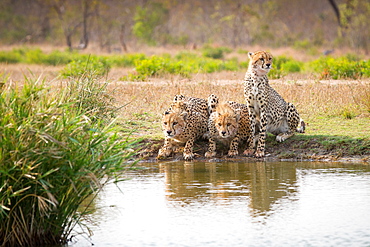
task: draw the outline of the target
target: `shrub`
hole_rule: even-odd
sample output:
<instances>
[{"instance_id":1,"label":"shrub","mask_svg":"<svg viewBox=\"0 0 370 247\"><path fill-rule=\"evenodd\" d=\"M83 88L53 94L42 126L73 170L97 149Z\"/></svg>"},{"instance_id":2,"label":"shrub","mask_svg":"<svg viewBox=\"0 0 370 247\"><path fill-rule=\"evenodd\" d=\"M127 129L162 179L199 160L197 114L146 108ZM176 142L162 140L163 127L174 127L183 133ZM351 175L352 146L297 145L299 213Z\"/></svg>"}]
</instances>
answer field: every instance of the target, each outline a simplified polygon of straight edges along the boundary
<instances>
[{"instance_id":1,"label":"shrub","mask_svg":"<svg viewBox=\"0 0 370 247\"><path fill-rule=\"evenodd\" d=\"M74 60L78 59L78 57L82 56L75 52L69 52L71 51L65 52L63 52L56 50L54 51L53 51L49 54L45 56L43 60L43 64L51 65L55 66L58 65L62 65L67 64L73 61Z\"/></svg>"},{"instance_id":2,"label":"shrub","mask_svg":"<svg viewBox=\"0 0 370 247\"><path fill-rule=\"evenodd\" d=\"M123 169L132 166L126 162L131 158L130 148L134 144L129 142L118 134L119 130L112 124L105 125L99 121L93 121L82 111L78 111L70 105L71 100L66 93L52 94L36 81L26 81L22 89L8 87L0 92L0 157L0 246L40 246L64 244L68 241L68 237L77 223L84 228L82 222L88 211L89 205L81 204L92 195L96 196L106 183L118 180Z\"/></svg>"},{"instance_id":3,"label":"shrub","mask_svg":"<svg viewBox=\"0 0 370 247\"><path fill-rule=\"evenodd\" d=\"M217 59L220 59L224 58L224 53L230 53L232 50L230 48L224 47L217 47L205 46L203 49L203 56L206 57Z\"/></svg>"},{"instance_id":4,"label":"shrub","mask_svg":"<svg viewBox=\"0 0 370 247\"><path fill-rule=\"evenodd\" d=\"M303 63L298 61L290 60L283 63L281 65L281 70L284 72L289 73L296 72L300 72L303 65Z\"/></svg>"},{"instance_id":5,"label":"shrub","mask_svg":"<svg viewBox=\"0 0 370 247\"><path fill-rule=\"evenodd\" d=\"M10 63L8 64L18 63L20 62L22 58L20 54L13 51L0 51L0 63Z\"/></svg>"},{"instance_id":6,"label":"shrub","mask_svg":"<svg viewBox=\"0 0 370 247\"><path fill-rule=\"evenodd\" d=\"M137 62L148 58L143 54L139 53L140 54L132 54L120 55L106 56L105 58L108 63L112 66L123 67L134 67Z\"/></svg>"},{"instance_id":7,"label":"shrub","mask_svg":"<svg viewBox=\"0 0 370 247\"><path fill-rule=\"evenodd\" d=\"M320 78L323 79L329 78L336 79L343 79L347 78L356 79L363 77L370 77L369 69L370 70L370 61L354 61L350 60L346 57L335 58L331 57L322 57L314 61L309 64L309 65L314 71L318 73Z\"/></svg>"},{"instance_id":8,"label":"shrub","mask_svg":"<svg viewBox=\"0 0 370 247\"><path fill-rule=\"evenodd\" d=\"M281 77L286 75L286 72L282 71L282 65L287 62L292 60L293 59L283 56L278 56L273 59L272 68L269 73L269 77L273 79L277 79L281 78Z\"/></svg>"},{"instance_id":9,"label":"shrub","mask_svg":"<svg viewBox=\"0 0 370 247\"><path fill-rule=\"evenodd\" d=\"M110 66L106 60L102 58L98 58L97 56L89 56L82 60L75 60L69 63L61 72L61 76L65 78L72 77L80 77L86 75L88 75L94 77L98 76L102 77L107 75L110 69Z\"/></svg>"}]
</instances>

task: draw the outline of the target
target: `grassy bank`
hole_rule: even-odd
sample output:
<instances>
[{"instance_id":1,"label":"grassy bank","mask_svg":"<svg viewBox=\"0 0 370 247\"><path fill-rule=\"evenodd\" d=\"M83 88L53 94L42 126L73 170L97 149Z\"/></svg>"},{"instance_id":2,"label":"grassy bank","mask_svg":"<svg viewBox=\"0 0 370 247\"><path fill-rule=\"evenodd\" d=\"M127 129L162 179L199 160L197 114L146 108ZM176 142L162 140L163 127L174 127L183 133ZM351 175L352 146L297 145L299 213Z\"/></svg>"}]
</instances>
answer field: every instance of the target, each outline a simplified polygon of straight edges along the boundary
<instances>
[{"instance_id":1,"label":"grassy bank","mask_svg":"<svg viewBox=\"0 0 370 247\"><path fill-rule=\"evenodd\" d=\"M296 82L284 82L280 80L272 80L271 84L286 100L295 104L302 117L308 125L305 134L298 134L284 143L278 143L270 136L267 143L267 152L274 156L284 158L303 158L307 159L328 157L332 159L348 156L369 157L370 153L370 110L369 106L370 86L369 81L319 81L315 80ZM110 85L114 89L116 101L128 103L124 111L120 113L122 123L128 131L134 130L134 134L145 138L150 145L143 153L146 158L155 157L157 151L162 142L163 137L160 128L161 113L165 110L174 95L180 93L197 97L204 98L213 93L219 96L221 100L233 100L239 102L244 102L242 84L240 80L228 81L212 79L179 81L164 80L153 83L141 83L117 82ZM204 153L204 142L197 146L199 154Z\"/></svg>"}]
</instances>

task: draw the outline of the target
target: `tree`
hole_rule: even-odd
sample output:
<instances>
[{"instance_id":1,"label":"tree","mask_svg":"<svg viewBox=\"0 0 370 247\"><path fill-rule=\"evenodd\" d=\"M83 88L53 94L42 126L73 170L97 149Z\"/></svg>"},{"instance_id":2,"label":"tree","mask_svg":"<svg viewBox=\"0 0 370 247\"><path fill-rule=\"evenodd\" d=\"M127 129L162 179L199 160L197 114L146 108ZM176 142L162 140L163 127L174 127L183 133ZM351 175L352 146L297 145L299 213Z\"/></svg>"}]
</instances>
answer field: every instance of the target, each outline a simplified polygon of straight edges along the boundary
<instances>
[{"instance_id":1,"label":"tree","mask_svg":"<svg viewBox=\"0 0 370 247\"><path fill-rule=\"evenodd\" d=\"M96 10L99 6L99 0L85 0L81 1L65 0L55 0L52 7L56 13L61 24L66 41L66 43L70 50L74 49L73 48L72 43L72 37L76 34L80 27L82 27L82 36L80 40L80 45L78 46L81 50L87 48L89 41L88 30L88 26L91 15L92 17L96 12ZM81 7L82 9L82 16L81 13Z\"/></svg>"},{"instance_id":2,"label":"tree","mask_svg":"<svg viewBox=\"0 0 370 247\"><path fill-rule=\"evenodd\" d=\"M156 41L155 37L157 29L168 19L168 9L166 9L162 3L152 2L143 7L137 6L136 11L134 18L135 23L133 27L133 34L138 38L144 42L150 45L155 45Z\"/></svg>"}]
</instances>

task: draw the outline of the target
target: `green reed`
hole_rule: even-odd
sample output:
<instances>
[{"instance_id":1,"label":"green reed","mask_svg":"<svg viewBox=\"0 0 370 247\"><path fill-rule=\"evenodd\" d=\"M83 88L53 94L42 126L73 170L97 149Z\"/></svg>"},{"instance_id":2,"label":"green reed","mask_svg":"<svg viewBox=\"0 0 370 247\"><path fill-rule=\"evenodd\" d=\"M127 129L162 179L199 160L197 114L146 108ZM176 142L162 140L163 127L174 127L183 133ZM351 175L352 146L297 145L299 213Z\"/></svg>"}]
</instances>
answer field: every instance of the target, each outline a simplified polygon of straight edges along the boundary
<instances>
[{"instance_id":1,"label":"green reed","mask_svg":"<svg viewBox=\"0 0 370 247\"><path fill-rule=\"evenodd\" d=\"M82 224L84 216L88 213L88 206L80 206L85 199L90 196L96 196L106 183L119 180L124 170L130 168L133 164L131 151L134 143L127 140L127 136L121 136L120 131L114 122L95 118L79 108L67 88L57 92L46 89L39 79L33 80L27 78L21 88L6 82L0 89L0 221L0 246L35 246L61 244L66 243L74 227L78 224Z\"/></svg>"}]
</instances>

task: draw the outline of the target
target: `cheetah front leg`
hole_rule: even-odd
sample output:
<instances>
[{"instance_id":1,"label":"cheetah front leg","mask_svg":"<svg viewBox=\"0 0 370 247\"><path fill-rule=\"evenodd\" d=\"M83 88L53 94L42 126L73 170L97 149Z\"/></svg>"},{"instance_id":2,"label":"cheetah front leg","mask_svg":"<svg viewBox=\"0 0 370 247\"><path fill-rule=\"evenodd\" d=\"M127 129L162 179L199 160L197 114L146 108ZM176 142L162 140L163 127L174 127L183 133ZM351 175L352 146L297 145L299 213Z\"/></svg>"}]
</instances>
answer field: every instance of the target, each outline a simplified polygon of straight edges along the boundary
<instances>
[{"instance_id":1,"label":"cheetah front leg","mask_svg":"<svg viewBox=\"0 0 370 247\"><path fill-rule=\"evenodd\" d=\"M195 139L196 138L191 138L186 142L183 154L184 159L187 160L192 160L194 157L193 151L193 147Z\"/></svg>"},{"instance_id":2,"label":"cheetah front leg","mask_svg":"<svg viewBox=\"0 0 370 247\"><path fill-rule=\"evenodd\" d=\"M166 138L164 144L160 149L158 153L157 158L158 159L166 158L166 157L170 156L173 150L173 146L172 142L170 138Z\"/></svg>"},{"instance_id":3,"label":"cheetah front leg","mask_svg":"<svg viewBox=\"0 0 370 247\"><path fill-rule=\"evenodd\" d=\"M251 104L251 103L247 101L249 115L250 125L250 138L248 138L247 143L247 148L243 153L243 155L247 156L251 156L253 155L255 150L254 149L253 138L254 140L256 130L257 122L256 116L254 108Z\"/></svg>"},{"instance_id":4,"label":"cheetah front leg","mask_svg":"<svg viewBox=\"0 0 370 247\"><path fill-rule=\"evenodd\" d=\"M265 105L261 105L260 127L260 128L257 145L257 149L255 155L258 158L264 157L265 155L265 144L266 138L267 120L266 111L266 107Z\"/></svg>"},{"instance_id":5,"label":"cheetah front leg","mask_svg":"<svg viewBox=\"0 0 370 247\"><path fill-rule=\"evenodd\" d=\"M230 146L227 157L233 157L238 155L238 149L239 141L240 139L238 134L232 141L231 140Z\"/></svg>"},{"instance_id":6,"label":"cheetah front leg","mask_svg":"<svg viewBox=\"0 0 370 247\"><path fill-rule=\"evenodd\" d=\"M211 137L209 139L209 145L208 150L205 154L206 159L207 158L211 158L215 156L216 156L216 142L215 138Z\"/></svg>"}]
</instances>

